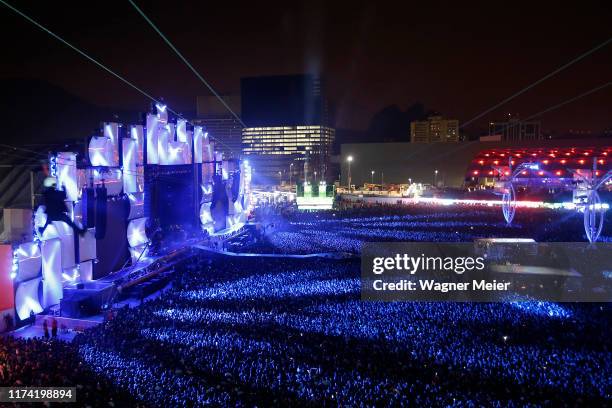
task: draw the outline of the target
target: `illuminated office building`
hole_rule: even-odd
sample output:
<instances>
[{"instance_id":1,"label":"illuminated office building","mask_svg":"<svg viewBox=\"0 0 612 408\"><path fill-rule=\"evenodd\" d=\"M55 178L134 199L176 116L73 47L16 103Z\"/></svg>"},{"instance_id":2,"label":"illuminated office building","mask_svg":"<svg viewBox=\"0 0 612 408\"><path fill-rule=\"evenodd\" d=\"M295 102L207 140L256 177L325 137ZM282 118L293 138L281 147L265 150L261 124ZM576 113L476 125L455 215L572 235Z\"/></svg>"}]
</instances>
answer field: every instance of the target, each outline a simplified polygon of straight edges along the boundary
<instances>
[{"instance_id":1,"label":"illuminated office building","mask_svg":"<svg viewBox=\"0 0 612 408\"><path fill-rule=\"evenodd\" d=\"M334 129L323 126L282 126L278 127L261 127L247 128L243 129L243 153L246 155L258 154L275 155L315 155L322 154L326 155L330 154L330 149L334 139Z\"/></svg>"},{"instance_id":2,"label":"illuminated office building","mask_svg":"<svg viewBox=\"0 0 612 408\"><path fill-rule=\"evenodd\" d=\"M252 164L254 170L253 179L255 184L274 184L290 182L293 184L306 178L310 181L325 179L329 170L329 162L335 131L329 124L327 102L323 96L320 77L313 75L286 75L284 76L242 78L241 83L242 117L247 127L242 130L242 153Z\"/></svg>"},{"instance_id":3,"label":"illuminated office building","mask_svg":"<svg viewBox=\"0 0 612 408\"><path fill-rule=\"evenodd\" d=\"M309 126L288 126L243 128L243 156L251 160L256 171L256 177L265 178L266 182L295 181L305 176L304 165L308 156L309 166L314 170L310 176L315 177L314 171L318 171L318 175L321 180L327 172L328 162L331 151L335 130L329 127L313 125Z\"/></svg>"}]
</instances>

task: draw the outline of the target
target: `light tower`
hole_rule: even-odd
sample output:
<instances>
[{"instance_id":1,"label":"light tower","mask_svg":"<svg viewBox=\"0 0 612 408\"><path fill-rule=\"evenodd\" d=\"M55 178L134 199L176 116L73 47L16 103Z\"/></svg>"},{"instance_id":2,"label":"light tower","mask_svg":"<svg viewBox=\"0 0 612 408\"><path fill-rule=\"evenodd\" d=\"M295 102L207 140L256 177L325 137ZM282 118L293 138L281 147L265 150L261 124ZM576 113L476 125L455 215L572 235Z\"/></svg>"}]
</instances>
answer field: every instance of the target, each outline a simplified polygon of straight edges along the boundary
<instances>
[{"instance_id":1,"label":"light tower","mask_svg":"<svg viewBox=\"0 0 612 408\"><path fill-rule=\"evenodd\" d=\"M353 160L353 158L350 154L347 158L348 166L348 180L349 192L353 191L352 190L351 170L351 164Z\"/></svg>"}]
</instances>

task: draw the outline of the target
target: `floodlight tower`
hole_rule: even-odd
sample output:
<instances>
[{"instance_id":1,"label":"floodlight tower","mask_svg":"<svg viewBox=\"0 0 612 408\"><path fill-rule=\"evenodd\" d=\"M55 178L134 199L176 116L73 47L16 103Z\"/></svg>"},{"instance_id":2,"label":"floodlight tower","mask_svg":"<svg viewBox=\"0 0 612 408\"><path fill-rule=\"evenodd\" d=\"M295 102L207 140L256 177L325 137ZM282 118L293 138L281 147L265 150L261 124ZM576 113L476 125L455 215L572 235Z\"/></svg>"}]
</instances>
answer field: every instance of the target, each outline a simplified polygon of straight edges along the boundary
<instances>
[{"instance_id":1,"label":"floodlight tower","mask_svg":"<svg viewBox=\"0 0 612 408\"><path fill-rule=\"evenodd\" d=\"M347 158L348 166L348 177L349 193L352 192L351 183L352 182L351 177L351 164L353 160L353 156L349 155Z\"/></svg>"}]
</instances>

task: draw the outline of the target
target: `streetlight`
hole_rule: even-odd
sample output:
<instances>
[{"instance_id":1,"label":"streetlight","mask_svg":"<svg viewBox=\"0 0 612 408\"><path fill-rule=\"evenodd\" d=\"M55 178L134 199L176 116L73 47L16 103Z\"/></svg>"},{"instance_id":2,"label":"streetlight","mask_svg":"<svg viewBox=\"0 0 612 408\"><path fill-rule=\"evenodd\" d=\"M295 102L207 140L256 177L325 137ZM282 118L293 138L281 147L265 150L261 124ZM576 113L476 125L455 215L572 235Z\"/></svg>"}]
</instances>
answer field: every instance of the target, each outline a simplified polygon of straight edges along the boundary
<instances>
[{"instance_id":1,"label":"streetlight","mask_svg":"<svg viewBox=\"0 0 612 408\"><path fill-rule=\"evenodd\" d=\"M373 169L371 172L371 184L374 184L373 178L374 178L375 171Z\"/></svg>"},{"instance_id":2,"label":"streetlight","mask_svg":"<svg viewBox=\"0 0 612 408\"><path fill-rule=\"evenodd\" d=\"M434 187L438 186L437 185L437 179L438 171L437 168L434 172Z\"/></svg>"},{"instance_id":3,"label":"streetlight","mask_svg":"<svg viewBox=\"0 0 612 408\"><path fill-rule=\"evenodd\" d=\"M278 173L279 177L279 187L282 183L282 173L279 169Z\"/></svg>"},{"instance_id":4,"label":"streetlight","mask_svg":"<svg viewBox=\"0 0 612 408\"><path fill-rule=\"evenodd\" d=\"M289 186L291 192L292 189L292 169L294 164L292 162L290 165L289 182Z\"/></svg>"},{"instance_id":5,"label":"streetlight","mask_svg":"<svg viewBox=\"0 0 612 408\"><path fill-rule=\"evenodd\" d=\"M353 160L353 157L349 155L347 158L348 166L348 178L349 192L353 191L352 190L351 183L351 164Z\"/></svg>"},{"instance_id":6,"label":"streetlight","mask_svg":"<svg viewBox=\"0 0 612 408\"><path fill-rule=\"evenodd\" d=\"M317 179L317 171L314 171L314 179L316 185Z\"/></svg>"}]
</instances>

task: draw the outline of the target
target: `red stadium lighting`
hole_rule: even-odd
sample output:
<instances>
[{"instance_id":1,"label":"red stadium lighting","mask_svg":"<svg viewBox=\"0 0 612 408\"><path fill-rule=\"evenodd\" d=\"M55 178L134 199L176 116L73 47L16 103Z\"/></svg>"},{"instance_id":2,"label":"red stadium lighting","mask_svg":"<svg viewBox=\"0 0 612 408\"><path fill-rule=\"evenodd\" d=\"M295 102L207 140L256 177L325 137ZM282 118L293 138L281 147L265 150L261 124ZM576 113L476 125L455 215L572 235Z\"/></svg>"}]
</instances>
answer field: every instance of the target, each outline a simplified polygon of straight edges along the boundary
<instances>
[{"instance_id":1,"label":"red stadium lighting","mask_svg":"<svg viewBox=\"0 0 612 408\"><path fill-rule=\"evenodd\" d=\"M563 159L561 160L560 161L561 164L566 164L567 162L567 160Z\"/></svg>"},{"instance_id":2,"label":"red stadium lighting","mask_svg":"<svg viewBox=\"0 0 612 408\"><path fill-rule=\"evenodd\" d=\"M549 160L543 160L543 164L548 165L549 164Z\"/></svg>"},{"instance_id":3,"label":"red stadium lighting","mask_svg":"<svg viewBox=\"0 0 612 408\"><path fill-rule=\"evenodd\" d=\"M569 156L572 154L569 152L568 152L564 155Z\"/></svg>"},{"instance_id":4,"label":"red stadium lighting","mask_svg":"<svg viewBox=\"0 0 612 408\"><path fill-rule=\"evenodd\" d=\"M496 165L500 164L499 163L499 160L495 160L492 162Z\"/></svg>"},{"instance_id":5,"label":"red stadium lighting","mask_svg":"<svg viewBox=\"0 0 612 408\"><path fill-rule=\"evenodd\" d=\"M536 157L537 155L537 153L532 153L531 156Z\"/></svg>"},{"instance_id":6,"label":"red stadium lighting","mask_svg":"<svg viewBox=\"0 0 612 408\"><path fill-rule=\"evenodd\" d=\"M484 165L484 160L480 160L477 162L481 165Z\"/></svg>"},{"instance_id":7,"label":"red stadium lighting","mask_svg":"<svg viewBox=\"0 0 612 408\"><path fill-rule=\"evenodd\" d=\"M584 164L585 162L585 160L584 159L580 159L579 162L580 164Z\"/></svg>"},{"instance_id":8,"label":"red stadium lighting","mask_svg":"<svg viewBox=\"0 0 612 408\"><path fill-rule=\"evenodd\" d=\"M479 173L479 171L478 170L474 170L473 173L474 175L478 175Z\"/></svg>"},{"instance_id":9,"label":"red stadium lighting","mask_svg":"<svg viewBox=\"0 0 612 408\"><path fill-rule=\"evenodd\" d=\"M507 176L511 175L510 174L510 172L509 171L505 171L504 175L505 174Z\"/></svg>"},{"instance_id":10,"label":"red stadium lighting","mask_svg":"<svg viewBox=\"0 0 612 408\"><path fill-rule=\"evenodd\" d=\"M526 175L527 173L527 171L522 171L521 174Z\"/></svg>"},{"instance_id":11,"label":"red stadium lighting","mask_svg":"<svg viewBox=\"0 0 612 408\"><path fill-rule=\"evenodd\" d=\"M599 159L601 160L598 160L598 163L603 165L605 163L603 159Z\"/></svg>"},{"instance_id":12,"label":"red stadium lighting","mask_svg":"<svg viewBox=\"0 0 612 408\"><path fill-rule=\"evenodd\" d=\"M489 175L493 175L494 172L493 171L489 171L488 173Z\"/></svg>"},{"instance_id":13,"label":"red stadium lighting","mask_svg":"<svg viewBox=\"0 0 612 408\"><path fill-rule=\"evenodd\" d=\"M512 159L511 164L514 165L515 163L514 159L513 161Z\"/></svg>"},{"instance_id":14,"label":"red stadium lighting","mask_svg":"<svg viewBox=\"0 0 612 408\"><path fill-rule=\"evenodd\" d=\"M562 172L563 171L558 170L558 172L557 170L555 174L558 176L561 176Z\"/></svg>"},{"instance_id":15,"label":"red stadium lighting","mask_svg":"<svg viewBox=\"0 0 612 408\"><path fill-rule=\"evenodd\" d=\"M545 175L544 174L544 171L540 171L537 173L541 176Z\"/></svg>"}]
</instances>

